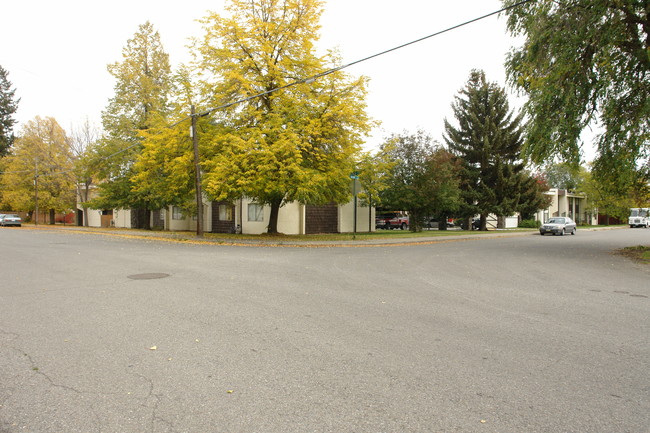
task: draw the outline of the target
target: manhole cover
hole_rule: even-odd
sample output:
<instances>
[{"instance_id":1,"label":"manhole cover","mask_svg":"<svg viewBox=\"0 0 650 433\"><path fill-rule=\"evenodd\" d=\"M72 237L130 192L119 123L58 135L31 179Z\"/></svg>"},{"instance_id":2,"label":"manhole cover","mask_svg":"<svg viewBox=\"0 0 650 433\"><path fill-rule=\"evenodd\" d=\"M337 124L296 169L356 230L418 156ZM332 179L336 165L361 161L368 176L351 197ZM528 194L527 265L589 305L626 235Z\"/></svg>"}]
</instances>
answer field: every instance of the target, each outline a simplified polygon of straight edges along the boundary
<instances>
[{"instance_id":1,"label":"manhole cover","mask_svg":"<svg viewBox=\"0 0 650 433\"><path fill-rule=\"evenodd\" d=\"M142 274L137 274L129 275L128 277L129 279L138 280L142 280L159 279L169 277L170 275L166 273L140 273Z\"/></svg>"}]
</instances>

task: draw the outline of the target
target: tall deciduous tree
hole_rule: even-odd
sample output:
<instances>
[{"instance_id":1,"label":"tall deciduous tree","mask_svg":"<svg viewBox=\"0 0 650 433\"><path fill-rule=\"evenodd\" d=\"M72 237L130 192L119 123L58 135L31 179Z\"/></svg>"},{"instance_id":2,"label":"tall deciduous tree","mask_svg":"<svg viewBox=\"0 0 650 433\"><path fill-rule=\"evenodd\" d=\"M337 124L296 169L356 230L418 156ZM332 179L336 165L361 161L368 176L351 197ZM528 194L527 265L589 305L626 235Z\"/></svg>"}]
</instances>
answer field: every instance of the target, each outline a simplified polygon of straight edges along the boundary
<instances>
[{"instance_id":1,"label":"tall deciduous tree","mask_svg":"<svg viewBox=\"0 0 650 433\"><path fill-rule=\"evenodd\" d=\"M578 189L587 195L589 205L600 214L617 218L625 221L631 207L650 207L650 166L636 167L632 161L628 161L629 166L614 175L610 175L611 166L604 159L600 159L591 164L591 171L584 170L581 174L581 182Z\"/></svg>"},{"instance_id":2,"label":"tall deciduous tree","mask_svg":"<svg viewBox=\"0 0 650 433\"><path fill-rule=\"evenodd\" d=\"M93 152L98 143L99 137L98 127L93 126L87 118L82 125L77 128L73 128L69 136L69 140L71 152L74 159L74 169L77 197L81 204L83 211L83 225L88 227L88 213L89 209L88 204L91 198L91 189L94 184L96 168L96 163Z\"/></svg>"},{"instance_id":3,"label":"tall deciduous tree","mask_svg":"<svg viewBox=\"0 0 650 433\"><path fill-rule=\"evenodd\" d=\"M19 136L16 140L11 153L7 158L7 170L2 179L4 194L4 199L13 209L29 211L35 211L37 204L39 209L46 209L50 211L51 221L53 225L55 211L63 211L73 208L75 203L75 185L73 172L73 158L66 133L53 118L44 118L37 117L24 125Z\"/></svg>"},{"instance_id":4,"label":"tall deciduous tree","mask_svg":"<svg viewBox=\"0 0 650 433\"><path fill-rule=\"evenodd\" d=\"M169 108L168 100L170 87L171 71L168 54L164 51L159 34L149 22L139 26L133 38L129 39L123 51L123 61L108 65L108 70L116 80L115 93L102 115L102 119L105 135L97 147L96 160L102 162L99 177L101 181L98 186L101 195L93 201L93 207L137 209L142 211L142 218L135 222L136 227L149 228L149 211L158 206L157 201L147 194L140 194L135 190L134 175L134 163L141 151L142 132L152 127L155 118L165 115Z\"/></svg>"},{"instance_id":5,"label":"tall deciduous tree","mask_svg":"<svg viewBox=\"0 0 650 433\"><path fill-rule=\"evenodd\" d=\"M614 160L629 160L632 164L619 164L615 171L633 167L639 158L647 158L650 151L650 27L650 7L647 0L573 0L569 1L537 0L509 10L508 27L512 35L525 37L524 45L512 51L506 64L510 81L529 97L524 110L530 118L527 145L528 152L539 161L559 156L576 163L580 158L580 134L590 123L595 122L605 130L599 139L599 157ZM515 4L518 0L504 0L505 7Z\"/></svg>"},{"instance_id":6,"label":"tall deciduous tree","mask_svg":"<svg viewBox=\"0 0 650 433\"><path fill-rule=\"evenodd\" d=\"M212 14L202 20L206 34L195 45L198 54L197 65L204 75L213 77L202 82L205 99L214 107L222 107L212 120L223 127L201 153L207 156L204 163L206 192L216 200L232 200L246 196L271 207L268 232L276 232L279 208L284 204L294 201L311 204L346 201L350 198L349 175L353 168L353 159L371 125L365 111L366 82L364 78L352 79L340 70L333 71L339 60L332 52L322 56L316 54L314 44L317 40L322 6L321 0L229 0L227 7L230 18ZM231 106L224 105L247 98L251 99ZM326 72L313 81L304 79Z\"/></svg>"},{"instance_id":7,"label":"tall deciduous tree","mask_svg":"<svg viewBox=\"0 0 650 433\"><path fill-rule=\"evenodd\" d=\"M405 133L391 136L382 147L383 159L394 162L386 183L387 187L381 192L382 203L396 210L403 210L409 212L409 225L411 231L420 231L425 217L430 216L435 216L446 220L447 216L458 208L460 199L459 178L459 168L451 154L434 143L431 137L420 130L414 134Z\"/></svg>"},{"instance_id":8,"label":"tall deciduous tree","mask_svg":"<svg viewBox=\"0 0 650 433\"><path fill-rule=\"evenodd\" d=\"M387 148L392 142L389 142L384 145L383 151L373 154L369 152L364 152L360 154L356 164L361 191L358 194L360 204L370 208L374 208L381 205L381 197L382 193L388 186L388 181L392 170L396 163L391 158L392 152L389 152ZM373 226L372 213L368 212L368 230L372 231Z\"/></svg>"},{"instance_id":9,"label":"tall deciduous tree","mask_svg":"<svg viewBox=\"0 0 650 433\"><path fill-rule=\"evenodd\" d=\"M180 207L186 215L194 215L197 210L192 138L189 133L190 122L188 116L190 107L197 103L196 87L192 82L191 70L182 65L178 72L173 75L171 83L171 110L168 116L158 116L152 126L142 133L143 139L143 148L134 166L135 171L133 191L140 195L149 197L161 207L172 205ZM198 140L204 143L214 132L215 127L203 119L198 119Z\"/></svg>"},{"instance_id":10,"label":"tall deciduous tree","mask_svg":"<svg viewBox=\"0 0 650 433\"><path fill-rule=\"evenodd\" d=\"M483 71L473 70L470 75L468 82L455 98L452 108L459 127L454 126L445 119L445 140L451 151L460 158L463 164L462 181L464 204L463 213L469 217L477 214L481 215L481 229L486 230L486 218L489 213L498 216L507 216L518 210L523 189L521 173L524 167L520 155L522 141L521 115L515 116L510 112L506 92L496 84L488 82Z\"/></svg>"},{"instance_id":11,"label":"tall deciduous tree","mask_svg":"<svg viewBox=\"0 0 650 433\"><path fill-rule=\"evenodd\" d=\"M589 209L605 216L605 224L610 224L609 218L613 217L626 222L629 213L629 209L636 204L632 198L629 190L621 191L621 183L610 177L601 177L595 176L593 170L590 172L585 172L580 187L580 191L587 196Z\"/></svg>"},{"instance_id":12,"label":"tall deciduous tree","mask_svg":"<svg viewBox=\"0 0 650 433\"><path fill-rule=\"evenodd\" d=\"M17 110L20 99L15 99L15 89L12 89L12 85L8 78L8 72L0 65L0 157L6 156L14 140L13 127L17 121L12 117Z\"/></svg>"},{"instance_id":13,"label":"tall deciduous tree","mask_svg":"<svg viewBox=\"0 0 650 433\"><path fill-rule=\"evenodd\" d=\"M549 164L544 171L544 175L549 186L553 188L565 189L574 191L577 190L583 179L585 170L580 166L575 166L565 162Z\"/></svg>"}]
</instances>

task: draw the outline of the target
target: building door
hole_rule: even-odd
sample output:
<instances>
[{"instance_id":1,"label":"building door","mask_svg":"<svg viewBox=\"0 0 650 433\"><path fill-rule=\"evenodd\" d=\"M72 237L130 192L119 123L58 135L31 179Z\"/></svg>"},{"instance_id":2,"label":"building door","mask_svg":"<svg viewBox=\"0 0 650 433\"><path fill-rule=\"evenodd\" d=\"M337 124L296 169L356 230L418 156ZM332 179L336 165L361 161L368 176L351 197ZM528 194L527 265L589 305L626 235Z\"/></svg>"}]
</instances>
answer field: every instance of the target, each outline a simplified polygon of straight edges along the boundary
<instances>
[{"instance_id":1,"label":"building door","mask_svg":"<svg viewBox=\"0 0 650 433\"><path fill-rule=\"evenodd\" d=\"M114 225L113 218L113 211L112 209L110 210L103 210L101 214L101 222L100 224L102 228L106 228L110 227Z\"/></svg>"}]
</instances>

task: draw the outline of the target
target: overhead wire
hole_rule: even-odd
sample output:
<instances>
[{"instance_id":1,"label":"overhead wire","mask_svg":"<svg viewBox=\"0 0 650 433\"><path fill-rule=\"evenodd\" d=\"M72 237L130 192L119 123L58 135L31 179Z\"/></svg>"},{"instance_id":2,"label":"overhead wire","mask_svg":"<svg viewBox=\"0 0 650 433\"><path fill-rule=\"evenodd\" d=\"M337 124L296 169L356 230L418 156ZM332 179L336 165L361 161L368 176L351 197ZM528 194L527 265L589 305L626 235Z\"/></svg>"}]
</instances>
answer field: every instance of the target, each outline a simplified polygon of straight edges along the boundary
<instances>
[{"instance_id":1,"label":"overhead wire","mask_svg":"<svg viewBox=\"0 0 650 433\"><path fill-rule=\"evenodd\" d=\"M194 115L198 117L203 117L208 115L215 111L252 100L279 91L286 89L299 84L312 82L317 79L361 63L406 47L474 23L509 10L516 8L524 4L533 2L537 0L523 0L514 4L486 14L428 35L394 47L374 54L348 63L296 81L287 84L276 88L212 108L200 113ZM171 126L175 126L192 117L190 114Z\"/></svg>"}]
</instances>

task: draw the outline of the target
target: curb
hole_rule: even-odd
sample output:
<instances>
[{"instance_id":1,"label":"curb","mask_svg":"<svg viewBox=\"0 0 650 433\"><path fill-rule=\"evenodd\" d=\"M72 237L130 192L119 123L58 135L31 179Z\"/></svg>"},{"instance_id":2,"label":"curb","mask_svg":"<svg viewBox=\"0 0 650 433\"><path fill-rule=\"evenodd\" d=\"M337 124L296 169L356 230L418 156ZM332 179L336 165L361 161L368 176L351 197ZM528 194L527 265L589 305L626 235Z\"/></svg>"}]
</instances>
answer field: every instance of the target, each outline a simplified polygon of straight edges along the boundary
<instances>
[{"instance_id":1,"label":"curb","mask_svg":"<svg viewBox=\"0 0 650 433\"><path fill-rule=\"evenodd\" d=\"M91 227L69 226L53 226L45 225L41 226L23 225L23 228L31 230L56 231L66 231L72 234L86 234L120 238L202 245L261 247L325 248L353 248L426 245L452 242L538 235L538 230L509 232L505 230L476 234L465 234L391 239L361 240L306 241L290 240L285 241L271 240L267 241L263 240L246 239L236 240L228 238L198 238L191 232L176 232L150 231L134 229L107 229ZM593 231L619 229L624 227L592 227L578 229L586 231Z\"/></svg>"}]
</instances>

